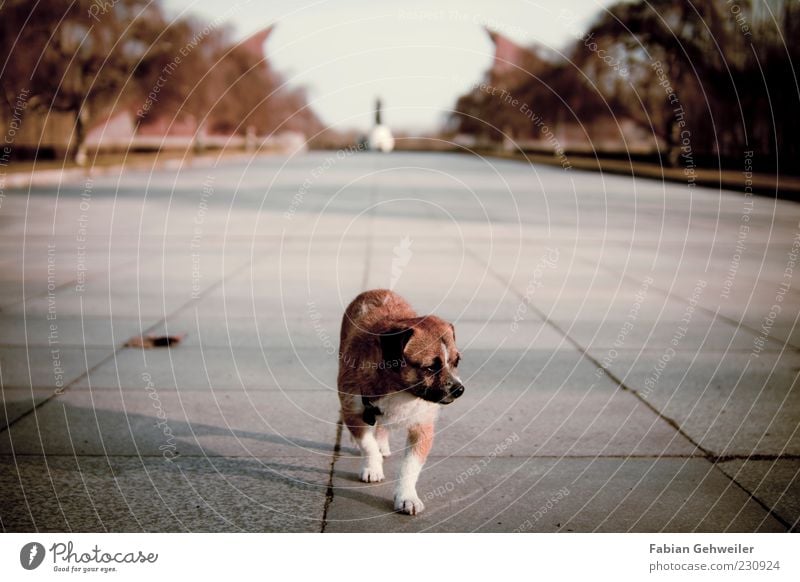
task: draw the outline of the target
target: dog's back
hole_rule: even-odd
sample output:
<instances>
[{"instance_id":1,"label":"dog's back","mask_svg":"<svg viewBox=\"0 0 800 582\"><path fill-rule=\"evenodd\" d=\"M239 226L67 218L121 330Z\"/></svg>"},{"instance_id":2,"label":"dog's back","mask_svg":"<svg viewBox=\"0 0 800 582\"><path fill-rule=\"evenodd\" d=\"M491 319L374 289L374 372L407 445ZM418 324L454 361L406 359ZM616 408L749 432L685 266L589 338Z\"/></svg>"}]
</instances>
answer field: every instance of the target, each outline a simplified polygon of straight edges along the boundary
<instances>
[{"instance_id":1,"label":"dog's back","mask_svg":"<svg viewBox=\"0 0 800 582\"><path fill-rule=\"evenodd\" d=\"M340 335L340 350L345 351L353 337L359 333L376 333L381 325L404 319L416 317L416 313L407 301L393 291L385 289L376 289L361 293L348 305L343 317Z\"/></svg>"}]
</instances>

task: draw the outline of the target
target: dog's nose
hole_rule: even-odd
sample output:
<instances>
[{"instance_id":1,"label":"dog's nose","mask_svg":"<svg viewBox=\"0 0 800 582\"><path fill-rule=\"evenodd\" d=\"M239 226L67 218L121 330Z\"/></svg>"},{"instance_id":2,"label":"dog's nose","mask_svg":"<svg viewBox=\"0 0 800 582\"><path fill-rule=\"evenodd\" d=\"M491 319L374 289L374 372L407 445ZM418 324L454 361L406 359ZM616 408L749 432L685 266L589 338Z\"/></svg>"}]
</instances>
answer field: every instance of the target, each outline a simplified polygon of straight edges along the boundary
<instances>
[{"instance_id":1,"label":"dog's nose","mask_svg":"<svg viewBox=\"0 0 800 582\"><path fill-rule=\"evenodd\" d=\"M461 384L457 384L451 389L450 393L453 398L457 398L459 397L464 393L465 389L463 385Z\"/></svg>"}]
</instances>

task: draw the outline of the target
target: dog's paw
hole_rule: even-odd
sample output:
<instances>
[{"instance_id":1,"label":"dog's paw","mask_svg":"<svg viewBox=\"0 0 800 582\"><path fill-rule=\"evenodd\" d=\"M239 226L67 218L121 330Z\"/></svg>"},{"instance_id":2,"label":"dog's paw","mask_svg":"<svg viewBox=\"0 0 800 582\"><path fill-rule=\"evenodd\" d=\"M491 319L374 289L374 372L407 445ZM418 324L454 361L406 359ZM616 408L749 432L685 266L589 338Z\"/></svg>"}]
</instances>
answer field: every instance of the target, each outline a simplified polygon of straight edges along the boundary
<instances>
[{"instance_id":1,"label":"dog's paw","mask_svg":"<svg viewBox=\"0 0 800 582\"><path fill-rule=\"evenodd\" d=\"M395 496L394 507L395 511L410 515L416 515L424 511L424 504L416 494L412 496L407 496L399 495Z\"/></svg>"},{"instance_id":2,"label":"dog's paw","mask_svg":"<svg viewBox=\"0 0 800 582\"><path fill-rule=\"evenodd\" d=\"M376 483L384 480L384 473L382 467L363 467L360 474L360 480L367 483Z\"/></svg>"},{"instance_id":3,"label":"dog's paw","mask_svg":"<svg viewBox=\"0 0 800 582\"><path fill-rule=\"evenodd\" d=\"M387 457L391 456L391 450L389 445L387 441L386 443L381 443L379 444L379 448L380 452L383 457Z\"/></svg>"}]
</instances>

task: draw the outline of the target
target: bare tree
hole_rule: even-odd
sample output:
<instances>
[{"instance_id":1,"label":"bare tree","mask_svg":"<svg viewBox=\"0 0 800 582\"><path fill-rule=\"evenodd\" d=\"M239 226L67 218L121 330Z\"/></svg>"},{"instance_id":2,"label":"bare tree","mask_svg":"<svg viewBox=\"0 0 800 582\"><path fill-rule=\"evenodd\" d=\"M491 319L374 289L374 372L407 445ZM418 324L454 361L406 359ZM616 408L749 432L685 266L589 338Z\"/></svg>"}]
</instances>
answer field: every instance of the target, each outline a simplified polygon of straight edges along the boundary
<instances>
[{"instance_id":1,"label":"bare tree","mask_svg":"<svg viewBox=\"0 0 800 582\"><path fill-rule=\"evenodd\" d=\"M194 19L179 19L168 22L158 3L150 0L52 0L48 2L32 3L26 0L7 0L0 8L0 60L5 64L0 81L6 100L11 102L22 86L29 90L29 109L69 114L74 120L74 129L68 141L70 154L81 164L86 162L85 142L88 131L115 106L137 111L138 122L188 115L197 120L207 118L209 130L220 133L247 133L251 127L263 135L281 127L318 131L323 126L310 109L303 90L283 87L283 80L258 51L233 41L231 30ZM156 88L158 92L157 99L147 99Z\"/></svg>"},{"instance_id":2,"label":"bare tree","mask_svg":"<svg viewBox=\"0 0 800 582\"><path fill-rule=\"evenodd\" d=\"M800 47L795 40L800 32L800 2L771 3L773 13L749 0L739 0L733 12L729 3L712 0L642 0L634 2L620 1L599 14L583 38L567 48L567 62L554 62L546 70L528 75L515 73L512 80L500 79L494 82L510 84L515 97L521 98L555 124L580 123L591 131L593 120L629 119L652 131L666 150L666 160L677 165L690 146L693 164L710 166L741 158L743 148L755 150L763 161L786 159L779 167L793 171L794 161L800 153L800 117L796 113L800 100L796 67ZM482 95L477 90L460 97L450 121L451 130L483 135L487 125L510 126L517 135L529 135L531 122L504 107L495 96ZM612 61L599 58L611 54Z\"/></svg>"},{"instance_id":3,"label":"bare tree","mask_svg":"<svg viewBox=\"0 0 800 582\"><path fill-rule=\"evenodd\" d=\"M143 0L119 0L114 3L99 4L88 0L55 0L45 3L32 4L23 0L11 0L2 7L2 55L6 64L1 81L5 92L14 91L16 83L24 83L31 92L30 106L41 111L46 110L71 114L76 122L69 148L78 163L86 162L84 143L87 133L93 122L107 112L108 106L118 98L122 89L127 86L135 91L140 88L137 79L151 63L147 50L164 26L163 16L157 5ZM103 5L103 12L96 9Z\"/></svg>"}]
</instances>

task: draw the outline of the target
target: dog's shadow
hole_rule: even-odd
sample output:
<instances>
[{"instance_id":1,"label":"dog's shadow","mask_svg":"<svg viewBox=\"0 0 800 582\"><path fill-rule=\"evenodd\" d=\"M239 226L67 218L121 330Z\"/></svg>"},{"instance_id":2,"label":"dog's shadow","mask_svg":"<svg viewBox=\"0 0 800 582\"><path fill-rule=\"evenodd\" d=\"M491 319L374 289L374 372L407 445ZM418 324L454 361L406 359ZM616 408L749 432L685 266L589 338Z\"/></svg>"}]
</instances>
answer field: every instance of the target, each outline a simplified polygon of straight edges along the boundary
<instances>
[{"instance_id":1,"label":"dog's shadow","mask_svg":"<svg viewBox=\"0 0 800 582\"><path fill-rule=\"evenodd\" d=\"M345 431L337 448L333 431L329 442L297 435L228 427L169 418L168 424L172 437L168 439L156 425L157 418L151 415L102 409L63 403L56 400L47 404L60 410L48 420L47 431L39 433L35 448L46 455L66 455L93 458L99 455L124 458L133 452L141 459L162 460L164 451L173 451L169 459L177 463L164 465L189 474L217 473L223 476L263 479L295 489L332 492L332 496L367 507L370 512L393 513L392 480L377 484L366 484L359 481L360 452L348 439ZM25 450L35 443L22 444L22 439L34 438L21 424L12 424L9 433L14 434L17 446ZM257 446L247 447L247 442L271 444L264 452L251 452ZM387 459L387 467L393 475L399 467L392 467L396 455ZM224 444L223 439L235 439ZM218 445L214 437L221 439Z\"/></svg>"},{"instance_id":2,"label":"dog's shadow","mask_svg":"<svg viewBox=\"0 0 800 582\"><path fill-rule=\"evenodd\" d=\"M333 478L333 498L340 497L357 502L385 514L396 514L393 505L393 491L399 469L399 458L396 454L384 459L384 468L386 475L386 479L379 483L366 483L360 480L360 471L361 457L357 447L341 447L340 455L336 460Z\"/></svg>"}]
</instances>

